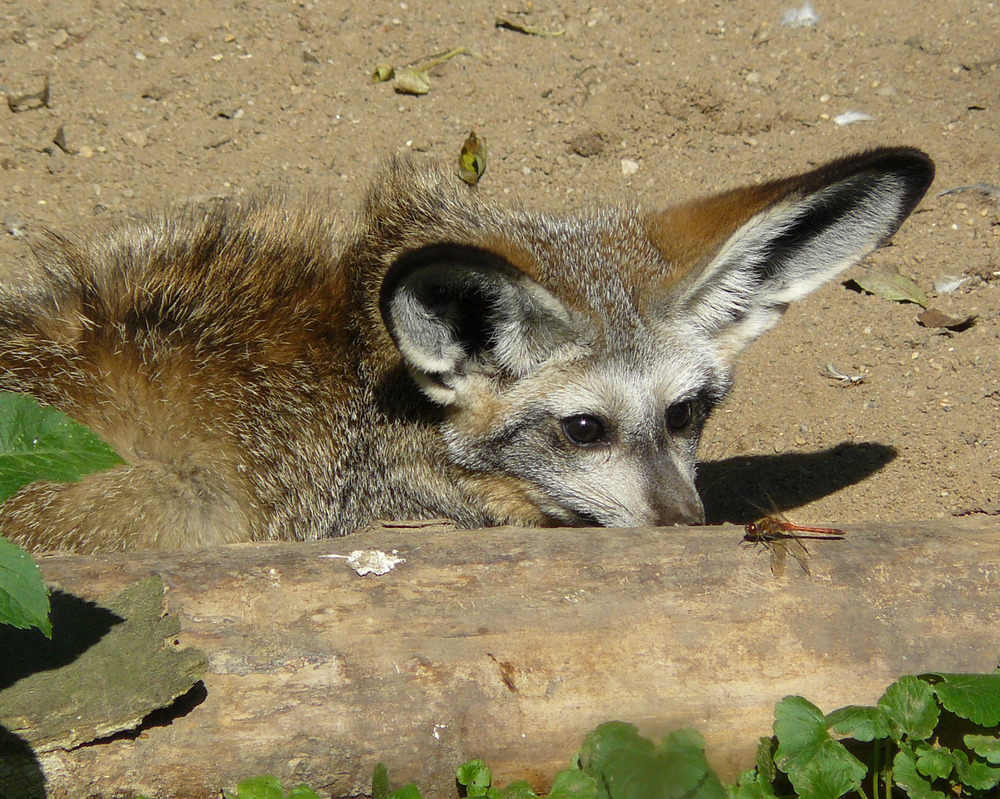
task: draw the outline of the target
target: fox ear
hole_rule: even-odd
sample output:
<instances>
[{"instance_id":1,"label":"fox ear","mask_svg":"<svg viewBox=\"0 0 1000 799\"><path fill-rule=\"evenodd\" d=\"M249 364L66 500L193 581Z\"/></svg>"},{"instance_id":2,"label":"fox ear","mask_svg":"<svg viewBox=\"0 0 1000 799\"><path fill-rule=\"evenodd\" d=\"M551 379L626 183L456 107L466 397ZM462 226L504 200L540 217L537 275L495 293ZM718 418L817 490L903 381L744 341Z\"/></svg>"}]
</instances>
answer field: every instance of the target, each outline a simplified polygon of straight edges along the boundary
<instances>
[{"instance_id":1,"label":"fox ear","mask_svg":"<svg viewBox=\"0 0 1000 799\"><path fill-rule=\"evenodd\" d=\"M533 279L496 254L474 247L450 244L430 246L404 255L392 266L382 284L380 304L383 319L402 356L428 397L444 405L456 402L470 374L520 376L532 370L562 344L573 339L571 317L565 306Z\"/></svg>"},{"instance_id":2,"label":"fox ear","mask_svg":"<svg viewBox=\"0 0 1000 799\"><path fill-rule=\"evenodd\" d=\"M808 173L788 179L734 191L678 207L646 220L651 236L675 268L666 278L662 293L668 306L664 310L670 320L686 320L714 337L723 358L730 358L777 322L791 301L801 298L871 252L895 232L926 192L935 174L932 160L918 149L881 149L835 161Z\"/></svg>"}]
</instances>

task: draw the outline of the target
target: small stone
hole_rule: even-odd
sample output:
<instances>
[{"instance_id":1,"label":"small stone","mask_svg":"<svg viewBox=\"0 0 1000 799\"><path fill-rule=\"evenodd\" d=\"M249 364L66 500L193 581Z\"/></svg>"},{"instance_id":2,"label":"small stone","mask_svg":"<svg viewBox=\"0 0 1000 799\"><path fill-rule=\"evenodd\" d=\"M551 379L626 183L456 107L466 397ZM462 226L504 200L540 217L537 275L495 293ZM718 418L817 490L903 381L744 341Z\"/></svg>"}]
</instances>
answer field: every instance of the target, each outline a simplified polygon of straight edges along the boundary
<instances>
[{"instance_id":1,"label":"small stone","mask_svg":"<svg viewBox=\"0 0 1000 799\"><path fill-rule=\"evenodd\" d=\"M605 143L603 135L596 130L576 136L568 142L570 151L582 157L587 158L593 157L601 154L605 148Z\"/></svg>"},{"instance_id":2,"label":"small stone","mask_svg":"<svg viewBox=\"0 0 1000 799\"><path fill-rule=\"evenodd\" d=\"M147 145L148 139L146 132L141 130L139 131L130 131L123 134L122 138L125 143L138 148L143 148Z\"/></svg>"},{"instance_id":3,"label":"small stone","mask_svg":"<svg viewBox=\"0 0 1000 799\"><path fill-rule=\"evenodd\" d=\"M170 89L163 85L154 84L149 86L142 91L141 98L157 101L161 100L170 93Z\"/></svg>"},{"instance_id":4,"label":"small stone","mask_svg":"<svg viewBox=\"0 0 1000 799\"><path fill-rule=\"evenodd\" d=\"M628 176L636 174L639 169L639 164L637 161L629 159L621 159L621 168L623 176Z\"/></svg>"}]
</instances>

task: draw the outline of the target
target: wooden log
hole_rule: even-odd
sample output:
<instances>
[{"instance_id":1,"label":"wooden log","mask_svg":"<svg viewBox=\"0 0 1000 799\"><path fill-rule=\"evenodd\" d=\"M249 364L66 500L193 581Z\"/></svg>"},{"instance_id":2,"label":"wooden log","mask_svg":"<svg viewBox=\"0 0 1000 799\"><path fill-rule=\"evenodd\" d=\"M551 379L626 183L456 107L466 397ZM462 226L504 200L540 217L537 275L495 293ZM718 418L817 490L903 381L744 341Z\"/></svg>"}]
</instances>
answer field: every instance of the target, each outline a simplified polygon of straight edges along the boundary
<instances>
[{"instance_id":1,"label":"wooden log","mask_svg":"<svg viewBox=\"0 0 1000 799\"><path fill-rule=\"evenodd\" d=\"M463 531L440 526L380 527L344 539L105 557L58 556L40 559L47 581L65 591L96 600L154 573L166 584L165 606L181 620L177 639L208 654L204 691L172 718L151 723L137 736L118 736L71 750L33 755L21 778L22 796L36 796L43 776L49 797L110 796L127 787L150 797L205 797L245 777L267 773L337 796L366 794L375 761L387 763L394 784L415 779L429 797L454 797L454 767L473 756L487 759L499 784L526 777L539 791L566 764L588 730L608 719L631 721L652 737L690 725L705 734L709 761L726 779L750 765L758 736L770 734L773 704L786 694L803 694L827 711L848 703L872 703L892 680L908 672L993 670L1000 648L996 595L1000 571L1000 519L980 517L893 525L858 525L841 541L811 541L810 577L790 561L783 578L770 574L768 553L741 545L741 528L485 530ZM359 576L335 556L366 548L397 552L406 561L384 576Z\"/></svg>"}]
</instances>

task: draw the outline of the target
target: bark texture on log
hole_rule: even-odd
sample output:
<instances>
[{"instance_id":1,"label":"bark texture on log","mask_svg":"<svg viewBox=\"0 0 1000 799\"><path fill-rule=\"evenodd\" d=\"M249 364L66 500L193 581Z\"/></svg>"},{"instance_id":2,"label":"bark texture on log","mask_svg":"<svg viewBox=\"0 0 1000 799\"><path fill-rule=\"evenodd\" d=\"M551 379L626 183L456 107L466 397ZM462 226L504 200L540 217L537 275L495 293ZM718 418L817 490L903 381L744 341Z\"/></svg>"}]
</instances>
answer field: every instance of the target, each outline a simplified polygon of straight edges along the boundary
<instances>
[{"instance_id":1,"label":"bark texture on log","mask_svg":"<svg viewBox=\"0 0 1000 799\"><path fill-rule=\"evenodd\" d=\"M51 585L96 600L154 573L164 581L166 609L180 618L179 642L202 649L209 657L203 695L182 715L150 725L137 737L119 737L68 751L47 752L22 765L21 796L35 797L44 777L49 797L117 796L124 787L152 797L206 797L244 777L267 773L338 796L366 794L375 761L387 763L394 785L415 779L429 797L454 797L454 767L473 756L487 759L499 784L525 777L539 790L566 764L587 731L605 720L633 721L654 738L685 725L705 734L709 761L726 779L751 764L758 736L770 734L774 702L791 693L805 695L826 711L843 705L872 703L895 677L929 671L991 671L1000 652L996 586L1000 578L1000 520L981 518L853 527L844 541L809 541L811 578L790 561L782 579L771 575L767 552L742 546L740 528L485 530L383 527L344 538L301 544L270 544L109 557L50 556L39 563ZM406 561L384 576L360 577L335 556L366 548L397 552Z\"/></svg>"}]
</instances>

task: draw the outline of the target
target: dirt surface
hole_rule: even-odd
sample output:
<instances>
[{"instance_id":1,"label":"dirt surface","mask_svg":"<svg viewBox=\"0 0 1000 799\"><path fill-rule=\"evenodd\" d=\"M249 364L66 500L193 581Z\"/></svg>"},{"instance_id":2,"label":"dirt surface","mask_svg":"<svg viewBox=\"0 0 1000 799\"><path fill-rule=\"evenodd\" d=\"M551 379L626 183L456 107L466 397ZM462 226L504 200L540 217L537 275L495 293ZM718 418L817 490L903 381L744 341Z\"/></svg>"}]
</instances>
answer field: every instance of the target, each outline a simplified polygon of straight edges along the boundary
<instances>
[{"instance_id":1,"label":"dirt surface","mask_svg":"<svg viewBox=\"0 0 1000 799\"><path fill-rule=\"evenodd\" d=\"M817 23L805 28L781 24L790 2L524 2L293 2L289 0L5 0L0 6L0 165L0 261L24 258L33 232L45 227L76 234L119 216L196 198L243 194L271 185L350 209L359 198L375 162L398 150L453 164L468 130L476 127L489 145L489 168L480 188L537 208L563 210L597 202L628 200L654 206L811 167L824 160L881 143L922 147L938 161L938 180L909 222L868 264L897 268L928 292L933 306L955 316L976 315L975 326L955 333L919 326L918 307L865 295L834 282L800 303L742 359L734 392L704 432L702 482L711 521L742 520L754 512L747 503L776 504L802 523L950 516L958 513L997 512L1000 481L1000 189L939 193L974 184L1000 185L1000 8L978 0L816 1ZM468 50L432 71L430 93L407 97L369 77L377 62L406 66L457 46ZM497 16L564 34L532 36L494 26ZM865 382L849 388L824 375L827 363ZM951 294L934 290L934 283L951 276L967 279ZM854 110L872 118L843 126L833 119Z\"/></svg>"}]
</instances>

